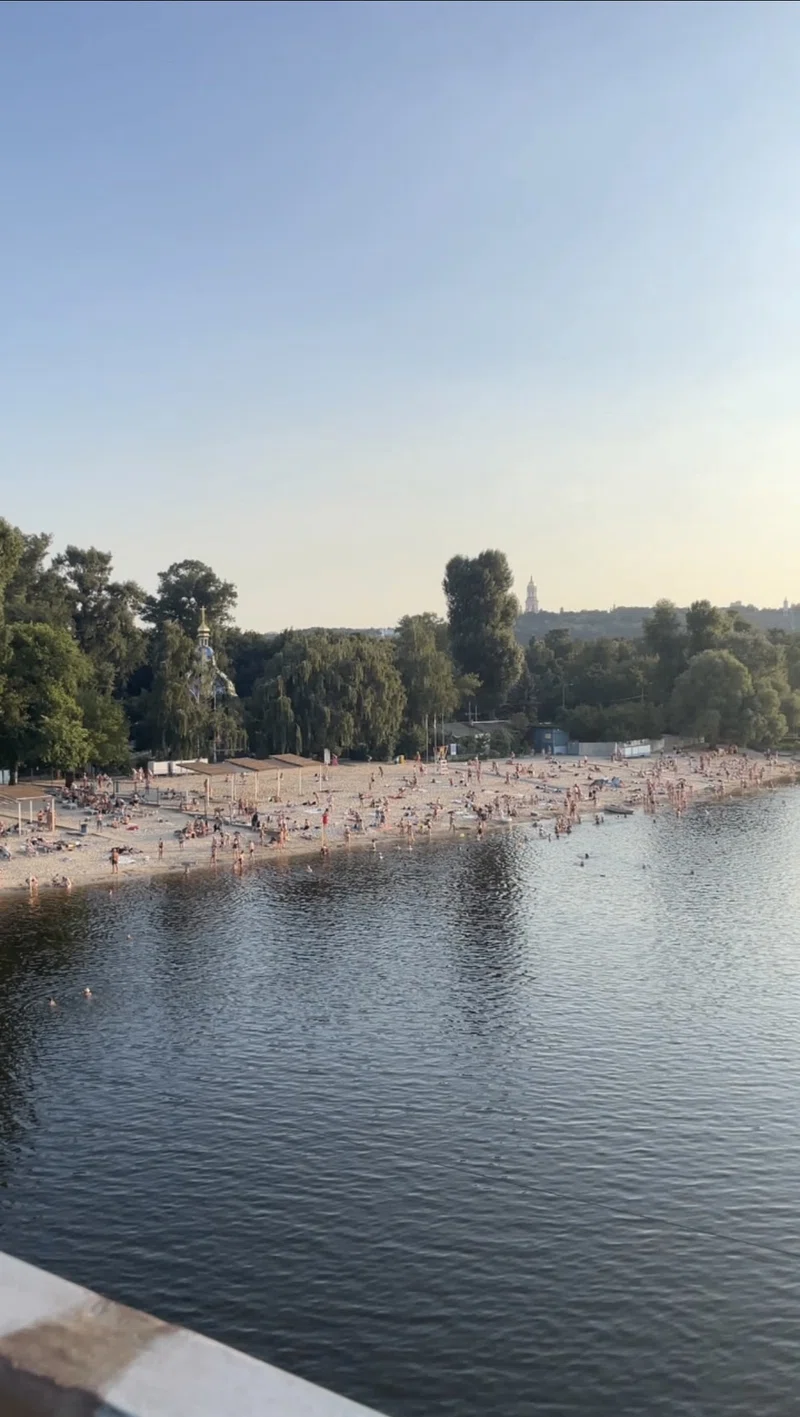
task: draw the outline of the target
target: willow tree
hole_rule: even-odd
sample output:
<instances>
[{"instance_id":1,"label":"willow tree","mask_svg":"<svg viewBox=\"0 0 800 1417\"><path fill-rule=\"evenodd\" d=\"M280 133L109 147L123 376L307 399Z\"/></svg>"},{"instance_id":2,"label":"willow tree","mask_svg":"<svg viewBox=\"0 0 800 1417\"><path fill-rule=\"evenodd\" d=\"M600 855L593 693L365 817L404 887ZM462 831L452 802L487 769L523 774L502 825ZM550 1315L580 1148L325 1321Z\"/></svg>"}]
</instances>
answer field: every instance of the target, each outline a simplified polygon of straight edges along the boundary
<instances>
[{"instance_id":1,"label":"willow tree","mask_svg":"<svg viewBox=\"0 0 800 1417\"><path fill-rule=\"evenodd\" d=\"M209 732L204 708L190 693L190 680L196 665L196 646L177 623L166 619L156 632L151 647L153 675L152 686L146 697L145 716L153 748L158 747L166 756L178 758L196 753Z\"/></svg>"},{"instance_id":2,"label":"willow tree","mask_svg":"<svg viewBox=\"0 0 800 1417\"><path fill-rule=\"evenodd\" d=\"M389 643L364 636L316 632L308 634L289 633L282 637L282 646L268 662L266 673L256 685L248 705L247 721L251 746L260 754L292 750L318 756L326 747L339 755L354 752L382 758L392 754L400 731L406 698Z\"/></svg>"}]
</instances>

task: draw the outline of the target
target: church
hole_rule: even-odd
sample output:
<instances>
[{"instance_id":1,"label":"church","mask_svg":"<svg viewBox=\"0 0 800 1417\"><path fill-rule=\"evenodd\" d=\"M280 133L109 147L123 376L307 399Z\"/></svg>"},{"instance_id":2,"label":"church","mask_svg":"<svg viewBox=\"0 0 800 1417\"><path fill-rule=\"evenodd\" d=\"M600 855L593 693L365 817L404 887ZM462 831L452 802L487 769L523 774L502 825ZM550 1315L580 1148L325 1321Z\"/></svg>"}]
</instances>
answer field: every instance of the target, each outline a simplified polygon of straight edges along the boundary
<instances>
[{"instance_id":1,"label":"church","mask_svg":"<svg viewBox=\"0 0 800 1417\"><path fill-rule=\"evenodd\" d=\"M196 667L190 677L189 688L193 698L198 702L210 699L215 709L223 698L237 698L235 686L232 681L217 665L214 651L210 641L210 631L206 620L205 609L202 608L197 638Z\"/></svg>"}]
</instances>

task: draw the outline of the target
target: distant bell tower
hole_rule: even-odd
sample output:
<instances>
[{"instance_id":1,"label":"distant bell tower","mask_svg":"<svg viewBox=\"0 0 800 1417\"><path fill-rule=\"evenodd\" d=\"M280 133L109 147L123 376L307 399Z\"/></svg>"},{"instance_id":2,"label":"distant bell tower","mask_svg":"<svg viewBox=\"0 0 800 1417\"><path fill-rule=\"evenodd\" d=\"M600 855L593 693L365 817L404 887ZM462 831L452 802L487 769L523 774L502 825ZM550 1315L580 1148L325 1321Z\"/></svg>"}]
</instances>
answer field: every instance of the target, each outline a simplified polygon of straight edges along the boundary
<instances>
[{"instance_id":1,"label":"distant bell tower","mask_svg":"<svg viewBox=\"0 0 800 1417\"><path fill-rule=\"evenodd\" d=\"M525 613L533 613L535 614L539 612L539 605L537 587L531 576L527 587L525 609Z\"/></svg>"}]
</instances>

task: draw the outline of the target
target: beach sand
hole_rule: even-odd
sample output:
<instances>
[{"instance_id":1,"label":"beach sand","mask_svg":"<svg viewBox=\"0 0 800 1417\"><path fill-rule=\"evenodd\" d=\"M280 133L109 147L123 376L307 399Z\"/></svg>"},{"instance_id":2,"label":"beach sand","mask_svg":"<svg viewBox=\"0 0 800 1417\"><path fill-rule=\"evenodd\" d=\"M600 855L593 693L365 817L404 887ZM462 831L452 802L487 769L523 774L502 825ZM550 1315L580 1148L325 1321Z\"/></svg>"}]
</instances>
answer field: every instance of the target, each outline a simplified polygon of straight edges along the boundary
<instances>
[{"instance_id":1,"label":"beach sand","mask_svg":"<svg viewBox=\"0 0 800 1417\"><path fill-rule=\"evenodd\" d=\"M382 842L411 846L416 842L499 830L572 831L615 808L679 812L732 795L755 792L799 780L800 762L784 755L682 752L620 762L568 757L496 760L477 765L447 760L440 765L400 764L341 764L312 775L301 800L259 801L258 810L268 836L263 845L249 824L252 807L220 800L210 803L221 811L227 840L212 867L211 836L178 840L185 828L204 815L205 804L184 778L158 779L157 786L176 792L157 806L125 806L114 825L107 818L100 830L90 812L58 804L55 833L24 826L21 838L13 829L1 839L12 858L0 860L0 893L28 892L30 876L37 877L39 893L65 889L52 880L67 877L73 888L112 882L111 848L125 848L115 881L160 875L188 875L200 869L232 872L237 864L233 838L238 832L244 859L240 869L246 874L255 865L282 858L319 858L324 843L331 853L361 848L380 849ZM18 814L12 803L0 800L0 827L12 828ZM61 849L31 852L27 844L33 835ZM284 817L287 844L279 846L268 839ZM131 798L135 784L121 784L121 796ZM224 780L216 779L215 788L224 793Z\"/></svg>"}]
</instances>

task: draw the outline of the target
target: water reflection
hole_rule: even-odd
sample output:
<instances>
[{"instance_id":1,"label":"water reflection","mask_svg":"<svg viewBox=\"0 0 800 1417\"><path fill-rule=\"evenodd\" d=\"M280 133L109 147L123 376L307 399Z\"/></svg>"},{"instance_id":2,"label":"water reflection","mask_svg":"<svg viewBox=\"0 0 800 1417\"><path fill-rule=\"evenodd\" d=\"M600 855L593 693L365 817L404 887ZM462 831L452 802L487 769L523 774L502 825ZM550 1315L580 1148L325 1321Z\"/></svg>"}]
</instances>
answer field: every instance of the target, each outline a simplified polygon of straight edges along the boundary
<instances>
[{"instance_id":1,"label":"water reflection","mask_svg":"<svg viewBox=\"0 0 800 1417\"><path fill-rule=\"evenodd\" d=\"M126 1300L195 1326L400 1416L667 1411L684 1415L794 1410L795 1330L800 1317L797 1220L800 961L793 903L800 886L800 793L786 793L653 822L641 816L551 844L526 831L311 864L286 863L236 879L227 871L26 904L16 901L0 912L0 1231L5 1247Z\"/></svg>"}]
</instances>

